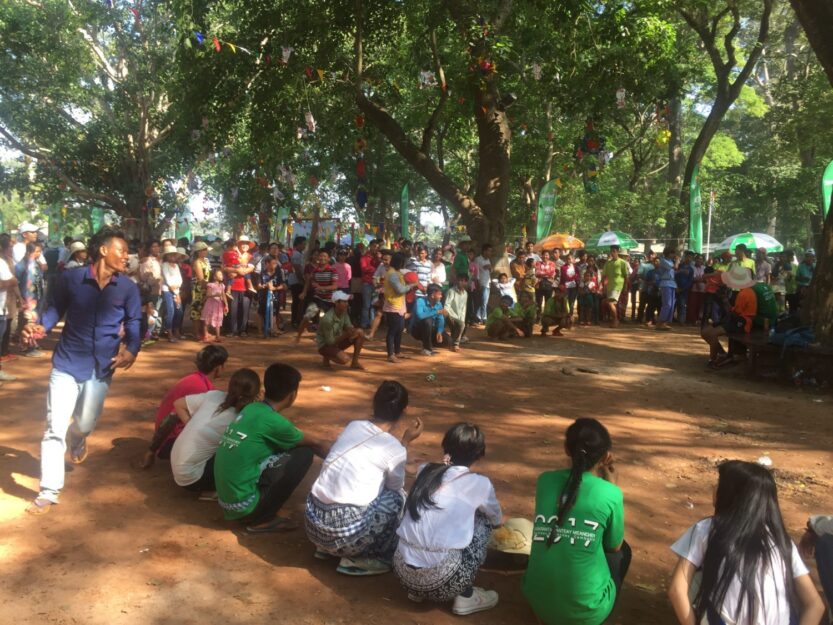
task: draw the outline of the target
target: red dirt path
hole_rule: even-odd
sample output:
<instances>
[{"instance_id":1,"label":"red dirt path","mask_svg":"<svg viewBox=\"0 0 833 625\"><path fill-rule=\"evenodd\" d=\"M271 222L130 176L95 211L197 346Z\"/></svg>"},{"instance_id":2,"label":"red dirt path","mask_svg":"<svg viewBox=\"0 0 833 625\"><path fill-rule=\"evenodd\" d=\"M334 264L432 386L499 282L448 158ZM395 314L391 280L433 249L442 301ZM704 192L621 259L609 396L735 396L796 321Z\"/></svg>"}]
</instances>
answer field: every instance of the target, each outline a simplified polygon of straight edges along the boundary
<instances>
[{"instance_id":1,"label":"red dirt path","mask_svg":"<svg viewBox=\"0 0 833 625\"><path fill-rule=\"evenodd\" d=\"M271 361L283 360L300 368L304 376L298 402L288 414L301 428L333 439L349 419L368 416L371 394L382 379L396 376L411 392L411 413L426 420L426 432L410 449L413 464L439 458L441 433L456 420L474 420L486 429L488 454L476 469L492 478L507 516L532 516L535 477L544 470L564 466L562 443L565 427L578 415L599 418L611 429L626 506L626 536L635 554L614 622L629 625L668 624L674 621L663 591L674 560L667 546L691 523L709 514L717 459L732 457L753 460L767 451L774 461L787 526L797 540L809 513L833 512L831 482L832 400L768 383L748 381L741 368L717 374L704 370L704 347L690 330L664 334L626 326L619 330L577 328L564 338L542 338L504 343L489 342L477 331L463 353L422 358L409 338L404 339L413 358L394 366L384 360L382 342L370 343L365 360L368 372L322 370L309 337L296 350L287 336L268 342L251 338L226 342L231 354L227 372L246 365L260 371ZM2 623L73 623L119 625L282 623L326 625L349 624L447 624L463 622L446 607L410 604L392 574L368 580L337 575L333 563L317 561L302 531L283 535L247 536L226 526L216 504L200 502L174 485L165 462L144 473L130 468L151 434L153 411L166 386L190 370L197 343L182 342L174 346L161 343L144 351L133 369L115 378L99 427L90 440L90 459L69 473L61 505L43 518L25 515L24 506L35 495L49 361L15 361L6 369L20 377L0 388L0 592ZM478 583L501 593L497 609L465 618L466 622L494 625L536 622L520 592L520 576L481 573ZM303 499L320 466L319 460L285 510L301 520ZM577 366L597 370L597 374L576 372Z\"/></svg>"}]
</instances>

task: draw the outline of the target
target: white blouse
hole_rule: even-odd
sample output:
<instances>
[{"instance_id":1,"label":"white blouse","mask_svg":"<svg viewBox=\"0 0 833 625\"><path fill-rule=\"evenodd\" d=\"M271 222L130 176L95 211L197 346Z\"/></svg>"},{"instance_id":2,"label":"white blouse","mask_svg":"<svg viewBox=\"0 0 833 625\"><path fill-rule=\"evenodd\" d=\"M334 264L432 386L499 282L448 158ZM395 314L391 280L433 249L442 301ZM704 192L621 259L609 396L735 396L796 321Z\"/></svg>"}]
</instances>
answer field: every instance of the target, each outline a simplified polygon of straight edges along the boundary
<instances>
[{"instance_id":1,"label":"white blouse","mask_svg":"<svg viewBox=\"0 0 833 625\"><path fill-rule=\"evenodd\" d=\"M162 287L162 291L165 292L169 291L178 294L183 281L179 265L177 263L163 262L161 267L161 271L163 282Z\"/></svg>"},{"instance_id":2,"label":"white blouse","mask_svg":"<svg viewBox=\"0 0 833 625\"><path fill-rule=\"evenodd\" d=\"M420 510L420 520L414 521L407 509L397 532L400 539L398 549L407 564L421 568L433 567L440 563L451 549L463 549L471 543L473 537L475 513L479 511L485 515L490 524L499 525L502 521L502 512L491 481L486 477L472 472L465 466L452 466L445 472L441 486L433 493L432 499L437 506Z\"/></svg>"}]
</instances>

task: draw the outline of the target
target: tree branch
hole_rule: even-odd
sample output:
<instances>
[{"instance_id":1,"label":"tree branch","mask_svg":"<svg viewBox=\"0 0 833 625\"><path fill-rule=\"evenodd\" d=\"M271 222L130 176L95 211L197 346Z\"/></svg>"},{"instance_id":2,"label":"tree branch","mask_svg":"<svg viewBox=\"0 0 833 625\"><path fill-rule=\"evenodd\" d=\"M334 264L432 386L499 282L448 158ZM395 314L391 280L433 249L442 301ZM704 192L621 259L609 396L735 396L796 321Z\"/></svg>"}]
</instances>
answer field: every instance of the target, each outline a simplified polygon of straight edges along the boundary
<instances>
[{"instance_id":1,"label":"tree branch","mask_svg":"<svg viewBox=\"0 0 833 625\"><path fill-rule=\"evenodd\" d=\"M437 45L436 31L433 27L430 32L430 42L434 64L439 80L440 94L440 98L425 127L422 134L421 151L425 154L429 154L430 152L432 138L438 121L448 97L448 90L445 76Z\"/></svg>"}]
</instances>

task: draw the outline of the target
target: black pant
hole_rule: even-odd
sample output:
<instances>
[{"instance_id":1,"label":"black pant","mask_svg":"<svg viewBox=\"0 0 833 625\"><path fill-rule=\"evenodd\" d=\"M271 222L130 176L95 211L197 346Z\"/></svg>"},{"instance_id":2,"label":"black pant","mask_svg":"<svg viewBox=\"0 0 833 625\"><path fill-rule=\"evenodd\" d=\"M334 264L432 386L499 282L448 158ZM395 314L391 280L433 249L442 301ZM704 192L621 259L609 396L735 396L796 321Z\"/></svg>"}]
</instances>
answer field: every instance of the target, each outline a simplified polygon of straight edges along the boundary
<instances>
[{"instance_id":1,"label":"black pant","mask_svg":"<svg viewBox=\"0 0 833 625\"><path fill-rule=\"evenodd\" d=\"M404 326L404 317L398 313L389 312L385 312L384 317L387 327L386 343L388 356L401 353L401 339Z\"/></svg>"},{"instance_id":2,"label":"black pant","mask_svg":"<svg viewBox=\"0 0 833 625\"><path fill-rule=\"evenodd\" d=\"M5 356L9 354L12 321L11 317L8 317L4 332L0 341L0 356Z\"/></svg>"},{"instance_id":3,"label":"black pant","mask_svg":"<svg viewBox=\"0 0 833 625\"><path fill-rule=\"evenodd\" d=\"M265 469L261 474L258 484L260 499L254 511L240 520L248 525L256 525L273 520L282 506L291 495L306 475L313 461L313 453L310 447L296 447L287 452L288 456L277 466Z\"/></svg>"},{"instance_id":4,"label":"black pant","mask_svg":"<svg viewBox=\"0 0 833 625\"><path fill-rule=\"evenodd\" d=\"M194 492L212 491L216 490L216 487L214 475L214 466L215 456L213 456L207 461L202 475L198 481L183 487L187 490Z\"/></svg>"},{"instance_id":5,"label":"black pant","mask_svg":"<svg viewBox=\"0 0 833 625\"><path fill-rule=\"evenodd\" d=\"M823 535L818 537L815 548L815 557L819 576L828 605L833 605L833 535Z\"/></svg>"},{"instance_id":6,"label":"black pant","mask_svg":"<svg viewBox=\"0 0 833 625\"><path fill-rule=\"evenodd\" d=\"M421 341L424 350L432 351L433 347L433 343L436 333L435 323L433 318L426 318L421 320L417 319L415 321L410 334L416 339Z\"/></svg>"},{"instance_id":7,"label":"black pant","mask_svg":"<svg viewBox=\"0 0 833 625\"><path fill-rule=\"evenodd\" d=\"M230 306L230 327L232 334L237 335L241 333L247 332L250 305L250 301L245 291L231 291L232 299Z\"/></svg>"},{"instance_id":8,"label":"black pant","mask_svg":"<svg viewBox=\"0 0 833 625\"><path fill-rule=\"evenodd\" d=\"M302 302L300 295L303 290L303 284L293 284L289 287L292 295L291 312L291 321L292 325L296 326L300 325L303 313Z\"/></svg>"},{"instance_id":9,"label":"black pant","mask_svg":"<svg viewBox=\"0 0 833 625\"><path fill-rule=\"evenodd\" d=\"M623 541L619 551L612 553L604 553L609 567L610 573L616 587L616 601L618 604L622 586L630 565L632 557L632 550L628 543ZM612 622L609 615L603 623Z\"/></svg>"}]
</instances>

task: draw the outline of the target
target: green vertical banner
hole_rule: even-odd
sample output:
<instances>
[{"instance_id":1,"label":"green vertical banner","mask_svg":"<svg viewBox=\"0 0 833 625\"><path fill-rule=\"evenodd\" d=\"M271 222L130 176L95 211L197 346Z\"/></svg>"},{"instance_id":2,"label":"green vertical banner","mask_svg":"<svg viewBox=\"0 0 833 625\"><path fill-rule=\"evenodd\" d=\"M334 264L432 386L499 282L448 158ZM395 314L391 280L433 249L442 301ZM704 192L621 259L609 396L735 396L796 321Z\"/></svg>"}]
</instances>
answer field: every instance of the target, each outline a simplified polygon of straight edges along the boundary
<instances>
[{"instance_id":1,"label":"green vertical banner","mask_svg":"<svg viewBox=\"0 0 833 625\"><path fill-rule=\"evenodd\" d=\"M690 204L689 237L689 249L697 253L702 253L703 227L701 189L699 179L699 163L694 168L691 179L689 196Z\"/></svg>"},{"instance_id":2,"label":"green vertical banner","mask_svg":"<svg viewBox=\"0 0 833 625\"><path fill-rule=\"evenodd\" d=\"M406 183L402 189L400 203L401 236L407 239L409 236L409 197L408 184Z\"/></svg>"},{"instance_id":3,"label":"green vertical banner","mask_svg":"<svg viewBox=\"0 0 833 625\"><path fill-rule=\"evenodd\" d=\"M540 241L549 234L554 213L557 197L557 190L555 178L547 182L541 189L538 196L538 208L536 222L536 241Z\"/></svg>"},{"instance_id":4,"label":"green vertical banner","mask_svg":"<svg viewBox=\"0 0 833 625\"><path fill-rule=\"evenodd\" d=\"M93 234L97 232L103 227L104 223L104 210L101 208L92 208L90 216L90 221L92 233Z\"/></svg>"},{"instance_id":5,"label":"green vertical banner","mask_svg":"<svg viewBox=\"0 0 833 625\"><path fill-rule=\"evenodd\" d=\"M833 190L833 160L827 166L824 171L821 184L822 199L823 219L826 219L830 209Z\"/></svg>"}]
</instances>

